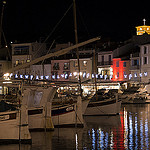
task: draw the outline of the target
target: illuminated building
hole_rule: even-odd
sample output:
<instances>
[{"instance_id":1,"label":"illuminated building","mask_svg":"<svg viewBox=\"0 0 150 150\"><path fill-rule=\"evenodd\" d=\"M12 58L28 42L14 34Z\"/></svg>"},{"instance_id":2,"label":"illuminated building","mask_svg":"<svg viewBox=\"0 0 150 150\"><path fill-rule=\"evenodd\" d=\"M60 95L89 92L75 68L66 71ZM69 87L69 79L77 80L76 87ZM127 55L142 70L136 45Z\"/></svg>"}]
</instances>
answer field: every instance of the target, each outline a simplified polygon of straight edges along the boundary
<instances>
[{"instance_id":1,"label":"illuminated building","mask_svg":"<svg viewBox=\"0 0 150 150\"><path fill-rule=\"evenodd\" d=\"M42 56L46 54L47 50L46 52L46 44L44 43L32 42L34 43L15 43L11 44L12 48L12 67L15 67L22 64L31 62L33 60ZM31 69L32 68L28 68L24 69L18 70L20 74L30 73Z\"/></svg>"},{"instance_id":2,"label":"illuminated building","mask_svg":"<svg viewBox=\"0 0 150 150\"><path fill-rule=\"evenodd\" d=\"M150 26L144 25L142 26L138 26L136 27L137 31L137 35L143 35L145 33L150 34Z\"/></svg>"},{"instance_id":3,"label":"illuminated building","mask_svg":"<svg viewBox=\"0 0 150 150\"><path fill-rule=\"evenodd\" d=\"M80 58L79 63L80 61L80 72L81 80L82 82L87 80L92 79L92 58ZM78 64L77 59L70 59L70 71L72 74L72 76L70 78L71 81L78 81Z\"/></svg>"},{"instance_id":4,"label":"illuminated building","mask_svg":"<svg viewBox=\"0 0 150 150\"><path fill-rule=\"evenodd\" d=\"M65 60L51 60L51 64L52 78L53 81L73 81L78 82L78 75L79 77L78 68L78 64L77 59L69 59ZM92 77L92 59L90 58L81 58L80 61L80 71L81 81L85 81L91 79Z\"/></svg>"},{"instance_id":5,"label":"illuminated building","mask_svg":"<svg viewBox=\"0 0 150 150\"><path fill-rule=\"evenodd\" d=\"M70 69L70 61L68 60L51 60L51 65L52 79L54 81L69 81Z\"/></svg>"},{"instance_id":6,"label":"illuminated building","mask_svg":"<svg viewBox=\"0 0 150 150\"><path fill-rule=\"evenodd\" d=\"M21 64L30 62L31 61L46 54L46 44L42 43L35 42L31 43L17 43L11 44L12 48L12 67L14 67Z\"/></svg>"},{"instance_id":7,"label":"illuminated building","mask_svg":"<svg viewBox=\"0 0 150 150\"><path fill-rule=\"evenodd\" d=\"M138 26L136 27L137 31L137 35L143 35L145 33L150 34L150 26L146 25L145 24L146 20L144 19L143 18L144 25L140 26Z\"/></svg>"},{"instance_id":8,"label":"illuminated building","mask_svg":"<svg viewBox=\"0 0 150 150\"><path fill-rule=\"evenodd\" d=\"M141 77L141 82L145 83L149 83L150 81L150 44L144 44L140 46L140 51L141 65L140 69Z\"/></svg>"},{"instance_id":9,"label":"illuminated building","mask_svg":"<svg viewBox=\"0 0 150 150\"><path fill-rule=\"evenodd\" d=\"M98 70L98 74L101 76L103 77L99 79L104 80L111 80L113 73L112 66L111 68L113 55L112 51L105 51L103 52L99 52L98 55L98 67L97 65Z\"/></svg>"},{"instance_id":10,"label":"illuminated building","mask_svg":"<svg viewBox=\"0 0 150 150\"><path fill-rule=\"evenodd\" d=\"M130 78L130 82L133 82L135 84L136 82L141 83L149 83L150 81L150 62L149 64L150 60L150 44L148 43L146 44L144 44L140 45L137 51L131 54L130 55L130 65L131 65L130 69L131 73Z\"/></svg>"},{"instance_id":11,"label":"illuminated building","mask_svg":"<svg viewBox=\"0 0 150 150\"><path fill-rule=\"evenodd\" d=\"M121 58L113 58L113 66L112 64L113 72L113 76L112 81L128 81L129 80L128 76L129 78L129 64L130 66L129 60L121 60Z\"/></svg>"},{"instance_id":12,"label":"illuminated building","mask_svg":"<svg viewBox=\"0 0 150 150\"><path fill-rule=\"evenodd\" d=\"M137 84L139 84L140 80L140 49L141 48L137 47L133 50L131 51L133 51L130 55L130 70L132 78L130 79L130 83Z\"/></svg>"}]
</instances>

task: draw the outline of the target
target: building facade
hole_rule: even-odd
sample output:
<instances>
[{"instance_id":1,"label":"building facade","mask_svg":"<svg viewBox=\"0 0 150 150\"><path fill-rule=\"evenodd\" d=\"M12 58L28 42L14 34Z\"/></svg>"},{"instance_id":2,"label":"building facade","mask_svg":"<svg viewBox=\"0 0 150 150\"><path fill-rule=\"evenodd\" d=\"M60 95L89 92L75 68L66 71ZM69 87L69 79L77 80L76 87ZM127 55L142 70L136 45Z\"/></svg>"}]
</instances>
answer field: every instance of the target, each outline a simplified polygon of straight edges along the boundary
<instances>
[{"instance_id":1,"label":"building facade","mask_svg":"<svg viewBox=\"0 0 150 150\"><path fill-rule=\"evenodd\" d=\"M46 44L42 43L35 42L33 43L25 43L15 44L11 44L12 48L12 67L14 67L21 64L27 63L45 54L46 54Z\"/></svg>"},{"instance_id":2,"label":"building facade","mask_svg":"<svg viewBox=\"0 0 150 150\"><path fill-rule=\"evenodd\" d=\"M111 51L102 51L104 52L99 52L98 55L98 61L97 66L99 78L101 80L111 80L111 79L113 75L112 64L113 56L113 52Z\"/></svg>"},{"instance_id":3,"label":"building facade","mask_svg":"<svg viewBox=\"0 0 150 150\"><path fill-rule=\"evenodd\" d=\"M70 61L68 60L51 60L51 72L52 76L50 77L52 77L52 81L69 81L70 73Z\"/></svg>"},{"instance_id":4,"label":"building facade","mask_svg":"<svg viewBox=\"0 0 150 150\"><path fill-rule=\"evenodd\" d=\"M143 44L145 45L141 45L140 48L140 56L141 62L140 71L140 75L139 75L141 79L141 82L144 83L149 83L150 81L150 44Z\"/></svg>"},{"instance_id":5,"label":"building facade","mask_svg":"<svg viewBox=\"0 0 150 150\"><path fill-rule=\"evenodd\" d=\"M113 58L113 66L112 64L113 72L113 76L112 81L128 81L130 77L130 70L129 72L130 64L130 60L121 60L121 58Z\"/></svg>"},{"instance_id":6,"label":"building facade","mask_svg":"<svg viewBox=\"0 0 150 150\"><path fill-rule=\"evenodd\" d=\"M132 83L136 82L140 82L141 81L140 72L140 67L141 69L140 64L140 52L137 52L130 54L130 74L131 72L130 78L130 82L134 82Z\"/></svg>"},{"instance_id":7,"label":"building facade","mask_svg":"<svg viewBox=\"0 0 150 150\"><path fill-rule=\"evenodd\" d=\"M79 60L80 64L80 74L81 80L82 82L92 79L92 58L82 58ZM70 73L72 73L71 77L70 75L70 79L71 81L75 81L77 82L79 78L78 63L77 59L70 59Z\"/></svg>"}]
</instances>

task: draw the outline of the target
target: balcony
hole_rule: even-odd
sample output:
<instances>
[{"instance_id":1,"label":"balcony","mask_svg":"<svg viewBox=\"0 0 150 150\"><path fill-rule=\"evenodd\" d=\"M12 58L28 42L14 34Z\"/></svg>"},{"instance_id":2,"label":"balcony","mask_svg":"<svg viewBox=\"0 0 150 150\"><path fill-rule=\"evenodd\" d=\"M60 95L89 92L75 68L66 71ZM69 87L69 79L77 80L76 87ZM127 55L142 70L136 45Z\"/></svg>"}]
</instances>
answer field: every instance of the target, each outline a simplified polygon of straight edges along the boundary
<instances>
[{"instance_id":1,"label":"balcony","mask_svg":"<svg viewBox=\"0 0 150 150\"><path fill-rule=\"evenodd\" d=\"M132 55L131 53L131 58L135 57L139 57L140 54L138 53L133 53Z\"/></svg>"},{"instance_id":2,"label":"balcony","mask_svg":"<svg viewBox=\"0 0 150 150\"><path fill-rule=\"evenodd\" d=\"M140 66L138 65L134 65L136 66L132 66L131 65L130 70L139 70L140 68Z\"/></svg>"},{"instance_id":3,"label":"balcony","mask_svg":"<svg viewBox=\"0 0 150 150\"><path fill-rule=\"evenodd\" d=\"M111 65L112 65L112 61L106 61L102 62L98 62L98 66Z\"/></svg>"}]
</instances>

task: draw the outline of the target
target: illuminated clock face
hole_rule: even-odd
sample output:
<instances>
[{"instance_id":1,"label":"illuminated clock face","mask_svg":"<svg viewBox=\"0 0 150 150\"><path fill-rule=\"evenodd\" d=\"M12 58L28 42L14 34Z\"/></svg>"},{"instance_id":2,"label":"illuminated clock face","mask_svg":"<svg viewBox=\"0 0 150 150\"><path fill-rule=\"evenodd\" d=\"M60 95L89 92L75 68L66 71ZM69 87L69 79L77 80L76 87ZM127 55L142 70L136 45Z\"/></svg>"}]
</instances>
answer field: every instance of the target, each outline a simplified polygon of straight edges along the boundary
<instances>
[{"instance_id":1,"label":"illuminated clock face","mask_svg":"<svg viewBox=\"0 0 150 150\"><path fill-rule=\"evenodd\" d=\"M142 28L139 29L142 30Z\"/></svg>"},{"instance_id":2,"label":"illuminated clock face","mask_svg":"<svg viewBox=\"0 0 150 150\"><path fill-rule=\"evenodd\" d=\"M149 30L149 28L146 29Z\"/></svg>"}]
</instances>

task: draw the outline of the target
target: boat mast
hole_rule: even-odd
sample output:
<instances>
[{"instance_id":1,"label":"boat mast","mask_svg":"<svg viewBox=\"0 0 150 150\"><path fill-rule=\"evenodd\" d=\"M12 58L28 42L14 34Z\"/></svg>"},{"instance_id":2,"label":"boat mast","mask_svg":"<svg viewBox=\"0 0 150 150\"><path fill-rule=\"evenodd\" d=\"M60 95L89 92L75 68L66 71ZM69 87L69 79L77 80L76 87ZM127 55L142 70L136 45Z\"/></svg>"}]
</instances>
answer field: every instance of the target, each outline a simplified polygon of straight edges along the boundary
<instances>
[{"instance_id":1,"label":"boat mast","mask_svg":"<svg viewBox=\"0 0 150 150\"><path fill-rule=\"evenodd\" d=\"M3 3L1 15L0 26L0 48L2 48L2 40L1 42L2 38L2 27L3 17L4 7L6 3L6 1L1 2Z\"/></svg>"},{"instance_id":2,"label":"boat mast","mask_svg":"<svg viewBox=\"0 0 150 150\"><path fill-rule=\"evenodd\" d=\"M73 9L74 21L74 25L75 39L75 44L78 44L78 40L77 27L77 23L76 10L76 5L75 0L73 0ZM82 96L81 82L80 69L80 65L79 54L79 50L77 46L76 51L77 58L78 66L79 82L79 86L80 96Z\"/></svg>"},{"instance_id":3,"label":"boat mast","mask_svg":"<svg viewBox=\"0 0 150 150\"><path fill-rule=\"evenodd\" d=\"M97 71L96 58L96 52L95 51L96 47L95 47L93 55L94 59L93 57L94 61L93 59L94 69L94 78L95 86L95 90L96 92L95 91L96 95L96 102L98 100L97 89L97 82L96 75Z\"/></svg>"}]
</instances>

